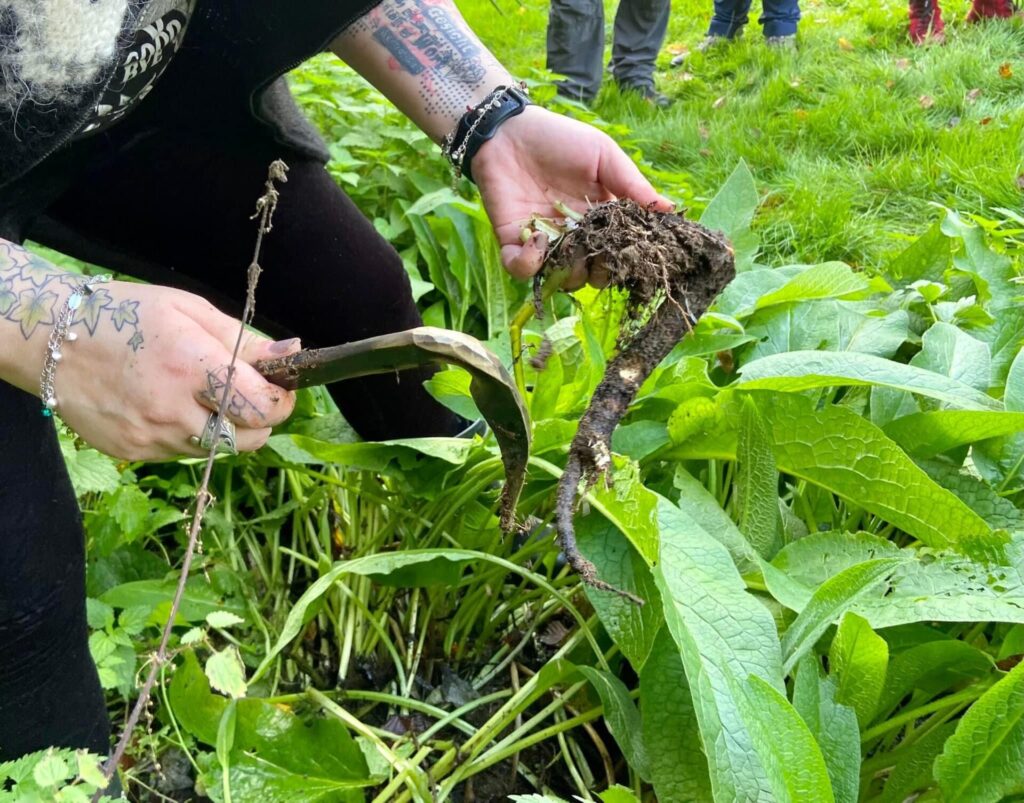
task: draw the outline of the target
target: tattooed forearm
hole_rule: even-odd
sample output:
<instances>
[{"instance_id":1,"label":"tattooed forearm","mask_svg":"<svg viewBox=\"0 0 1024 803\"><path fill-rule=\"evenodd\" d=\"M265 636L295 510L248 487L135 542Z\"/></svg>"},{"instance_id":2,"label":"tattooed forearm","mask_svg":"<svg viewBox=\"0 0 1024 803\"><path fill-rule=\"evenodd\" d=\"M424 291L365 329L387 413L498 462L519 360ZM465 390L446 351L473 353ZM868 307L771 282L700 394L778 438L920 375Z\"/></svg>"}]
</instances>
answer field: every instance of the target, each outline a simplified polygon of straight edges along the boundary
<instances>
[{"instance_id":1,"label":"tattooed forearm","mask_svg":"<svg viewBox=\"0 0 1024 803\"><path fill-rule=\"evenodd\" d=\"M236 388L232 386L231 394L226 403L225 411L233 419L251 419L250 412L262 421L266 419L265 413L254 403ZM228 366L222 366L218 369L207 371L206 387L199 394L201 400L218 406L227 385Z\"/></svg>"},{"instance_id":2,"label":"tattooed forearm","mask_svg":"<svg viewBox=\"0 0 1024 803\"><path fill-rule=\"evenodd\" d=\"M40 257L15 244L0 240L0 318L18 324L21 337L26 340L35 336L47 336L59 313L61 300L68 294L62 288L72 286L81 281L81 277L60 270ZM139 302L132 300L115 301L106 289L98 288L84 297L75 311L71 326L80 333L92 336L104 325L112 325L116 331L125 333L127 345L136 352L143 347L144 339L138 314Z\"/></svg>"},{"instance_id":3,"label":"tattooed forearm","mask_svg":"<svg viewBox=\"0 0 1024 803\"><path fill-rule=\"evenodd\" d=\"M364 39L363 47L377 48L387 56L390 70L413 76L418 83L418 94L423 104L422 112L428 115L460 114L477 100L482 89L489 91L488 73L502 69L461 18L453 4L444 0L385 0L347 30L342 38L352 43Z\"/></svg>"}]
</instances>

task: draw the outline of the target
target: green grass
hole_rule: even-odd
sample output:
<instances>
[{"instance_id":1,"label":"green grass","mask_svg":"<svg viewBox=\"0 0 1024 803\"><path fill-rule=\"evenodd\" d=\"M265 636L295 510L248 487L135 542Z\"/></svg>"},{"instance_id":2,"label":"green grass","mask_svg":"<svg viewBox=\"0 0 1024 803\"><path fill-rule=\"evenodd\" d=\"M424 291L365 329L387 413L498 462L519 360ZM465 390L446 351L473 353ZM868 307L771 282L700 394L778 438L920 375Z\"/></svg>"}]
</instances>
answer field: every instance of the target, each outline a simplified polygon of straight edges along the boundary
<instances>
[{"instance_id":1,"label":"green grass","mask_svg":"<svg viewBox=\"0 0 1024 803\"><path fill-rule=\"evenodd\" d=\"M747 161L765 198L756 220L768 263L841 259L859 266L879 266L937 217L932 202L982 214L999 207L1018 208L1021 204L1022 145L1024 125L1024 26L1017 19L969 27L962 23L968 1L947 2L948 45L915 49L908 42L906 3L891 0L805 1L797 52L774 52L767 49L754 22L743 40L707 55L694 53L683 68L670 69L671 53L701 40L710 15L711 0L676 0L657 76L659 87L677 101L666 111L620 94L609 80L593 108L602 118L627 125L653 167L689 176L689 188L662 187L684 198L708 199L741 158ZM460 0L460 7L482 38L513 71L528 78L543 70L547 3L497 1L501 15L490 0ZM609 36L614 5L607 4ZM1013 75L1000 75L1005 63Z\"/></svg>"}]
</instances>

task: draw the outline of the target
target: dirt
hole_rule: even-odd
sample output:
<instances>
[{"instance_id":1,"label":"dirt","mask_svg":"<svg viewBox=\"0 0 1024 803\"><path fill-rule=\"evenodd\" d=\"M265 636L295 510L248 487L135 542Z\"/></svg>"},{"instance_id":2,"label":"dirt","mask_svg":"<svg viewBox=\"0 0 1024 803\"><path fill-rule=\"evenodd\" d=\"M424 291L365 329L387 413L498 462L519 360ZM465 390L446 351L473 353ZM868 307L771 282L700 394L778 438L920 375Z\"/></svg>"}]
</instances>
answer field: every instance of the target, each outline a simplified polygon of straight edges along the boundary
<instances>
[{"instance_id":1,"label":"dirt","mask_svg":"<svg viewBox=\"0 0 1024 803\"><path fill-rule=\"evenodd\" d=\"M689 331L735 274L734 253L725 236L675 214L652 211L625 199L596 206L562 238L547 259L541 275L585 260L591 271L607 273L609 287L627 294L626 313L620 336L620 352L610 362L580 422L557 493L556 522L560 542L567 559L589 586L615 592L640 604L644 601L599 579L595 566L577 549L573 520L581 484L588 489L603 477L610 482L611 436L646 379L660 362Z\"/></svg>"}]
</instances>

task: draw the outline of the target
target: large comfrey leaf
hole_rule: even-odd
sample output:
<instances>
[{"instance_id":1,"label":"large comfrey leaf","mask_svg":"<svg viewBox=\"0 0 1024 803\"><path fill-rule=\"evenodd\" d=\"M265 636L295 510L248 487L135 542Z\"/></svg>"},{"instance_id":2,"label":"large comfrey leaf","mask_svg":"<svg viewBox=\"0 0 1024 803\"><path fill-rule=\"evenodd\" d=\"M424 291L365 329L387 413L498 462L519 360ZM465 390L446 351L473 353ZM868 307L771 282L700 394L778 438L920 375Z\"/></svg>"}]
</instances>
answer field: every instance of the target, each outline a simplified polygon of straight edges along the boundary
<instances>
[{"instance_id":1,"label":"large comfrey leaf","mask_svg":"<svg viewBox=\"0 0 1024 803\"><path fill-rule=\"evenodd\" d=\"M884 432L912 456L923 458L933 457L959 447L992 438L1001 437L1024 432L1024 413L981 410L951 410L947 409L917 413L899 418L885 425Z\"/></svg>"},{"instance_id":2,"label":"large comfrey leaf","mask_svg":"<svg viewBox=\"0 0 1024 803\"><path fill-rule=\"evenodd\" d=\"M773 437L770 426L752 399L748 398L743 401L741 423L737 448L737 456L739 469L734 490L734 497L739 529L763 558L771 559L782 546L781 520L778 502L778 487L779 477L772 448Z\"/></svg>"},{"instance_id":3,"label":"large comfrey leaf","mask_svg":"<svg viewBox=\"0 0 1024 803\"><path fill-rule=\"evenodd\" d=\"M701 741L695 706L678 647L667 629L663 627L659 632L648 659L639 675L640 703L643 739L647 749L651 781L659 800L684 801L706 801L712 799L708 762Z\"/></svg>"},{"instance_id":4,"label":"large comfrey leaf","mask_svg":"<svg viewBox=\"0 0 1024 803\"><path fill-rule=\"evenodd\" d=\"M801 351L769 356L746 364L741 368L742 378L736 387L748 389L768 389L794 392L816 388L840 386L880 386L914 393L935 399L957 409L1002 410L1002 404L981 391L958 379L921 367L903 364L868 354L815 351Z\"/></svg>"},{"instance_id":5,"label":"large comfrey leaf","mask_svg":"<svg viewBox=\"0 0 1024 803\"><path fill-rule=\"evenodd\" d=\"M700 219L701 224L711 229L722 231L733 245L737 274L749 270L753 267L759 245L758 239L751 230L751 224L760 201L753 176L746 162L741 159L732 173L705 209Z\"/></svg>"},{"instance_id":6,"label":"large comfrey leaf","mask_svg":"<svg viewBox=\"0 0 1024 803\"><path fill-rule=\"evenodd\" d=\"M946 742L943 752L935 761L936 778L947 800L969 803L995 803L1008 795L1024 792L1024 664L1018 664L1010 673L982 695L960 720L954 733Z\"/></svg>"},{"instance_id":7,"label":"large comfrey leaf","mask_svg":"<svg viewBox=\"0 0 1024 803\"><path fill-rule=\"evenodd\" d=\"M1024 537L1015 534L1005 548L1005 554L999 562L981 563L960 555L900 548L886 539L864 533L815 533L786 546L765 569L764 576L771 593L782 604L795 611L804 611L821 585L831 578L855 567L889 558L899 563L883 582L876 584L872 592L858 596L848 608L864 618L876 629L915 622L940 621L981 621L1024 622Z\"/></svg>"},{"instance_id":8,"label":"large comfrey leaf","mask_svg":"<svg viewBox=\"0 0 1024 803\"><path fill-rule=\"evenodd\" d=\"M783 688L780 647L773 618L765 606L748 593L726 549L681 510L666 499L658 497L658 518L661 530L660 560L654 571L661 596L666 625L678 647L687 676L716 800L770 801L775 788L764 767L775 759L760 752L768 747L759 743L751 732L737 695L752 674L759 677L780 693Z\"/></svg>"},{"instance_id":9,"label":"large comfrey leaf","mask_svg":"<svg viewBox=\"0 0 1024 803\"><path fill-rule=\"evenodd\" d=\"M815 265L794 265L771 269L758 269L739 274L722 293L713 308L736 318L745 318L757 311L783 304L829 298L863 297L872 285L865 275L840 262L828 262Z\"/></svg>"},{"instance_id":10,"label":"large comfrey leaf","mask_svg":"<svg viewBox=\"0 0 1024 803\"><path fill-rule=\"evenodd\" d=\"M883 518L931 547L954 548L976 556L997 556L1005 540L959 498L931 479L884 432L848 407L837 405L816 406L811 398L792 393L750 391L773 432L772 448L779 470L818 485ZM706 413L700 428L677 442L663 454L676 459L735 459L737 454L736 423L741 416L740 400L744 394L726 389L710 402L714 413Z\"/></svg>"},{"instance_id":11,"label":"large comfrey leaf","mask_svg":"<svg viewBox=\"0 0 1024 803\"><path fill-rule=\"evenodd\" d=\"M822 675L820 659L813 655L808 655L800 662L793 688L793 705L805 722L820 747L837 803L856 803L860 784L860 737L857 719L853 709L838 702L838 691L834 678Z\"/></svg>"},{"instance_id":12,"label":"large comfrey leaf","mask_svg":"<svg viewBox=\"0 0 1024 803\"><path fill-rule=\"evenodd\" d=\"M851 707L855 711L858 722L866 726L871 721L879 703L885 682L889 657L888 643L872 630L868 622L853 612L847 612L841 620L829 650L829 673L836 685L836 700L840 703Z\"/></svg>"}]
</instances>

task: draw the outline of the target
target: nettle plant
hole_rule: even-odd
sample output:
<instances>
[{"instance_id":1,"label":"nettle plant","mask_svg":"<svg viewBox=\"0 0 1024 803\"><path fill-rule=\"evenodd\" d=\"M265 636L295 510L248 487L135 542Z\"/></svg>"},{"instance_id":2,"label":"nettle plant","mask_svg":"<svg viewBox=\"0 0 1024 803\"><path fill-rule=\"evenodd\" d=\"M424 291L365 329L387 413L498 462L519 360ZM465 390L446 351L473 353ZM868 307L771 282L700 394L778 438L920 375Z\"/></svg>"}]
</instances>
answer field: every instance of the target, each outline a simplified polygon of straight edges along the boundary
<instances>
[{"instance_id":1,"label":"nettle plant","mask_svg":"<svg viewBox=\"0 0 1024 803\"><path fill-rule=\"evenodd\" d=\"M972 221L938 208L936 224L880 272L869 276L840 263L770 267L758 264L750 223L759 200L750 173L741 165L701 216L734 242L738 276L646 382L612 440L614 485L590 488L575 520L579 547L605 580L645 602L584 586L562 561L552 533L556 490L578 420L619 339L623 299L590 290L555 299L525 334L526 348L547 358L522 367L534 432L528 478L517 513L530 527L519 537L503 536L499 523L502 464L493 438L356 442L320 393L304 393L295 419L258 455L221 461L212 487L220 500L205 528L204 572L193 578L180 613L178 667L163 679L149 732L142 735L132 776L159 786L170 745L213 800L492 800L719 801L996 800L1024 791L1024 591L1021 499L1024 491L1024 315L1017 304L1021 218ZM166 615L181 538L172 511L194 486L194 464L119 470L93 453L69 451L69 463L87 503L94 648L105 684L128 694L140 650ZM468 375L451 369L430 382L437 397L465 415L474 414Z\"/></svg>"}]
</instances>

